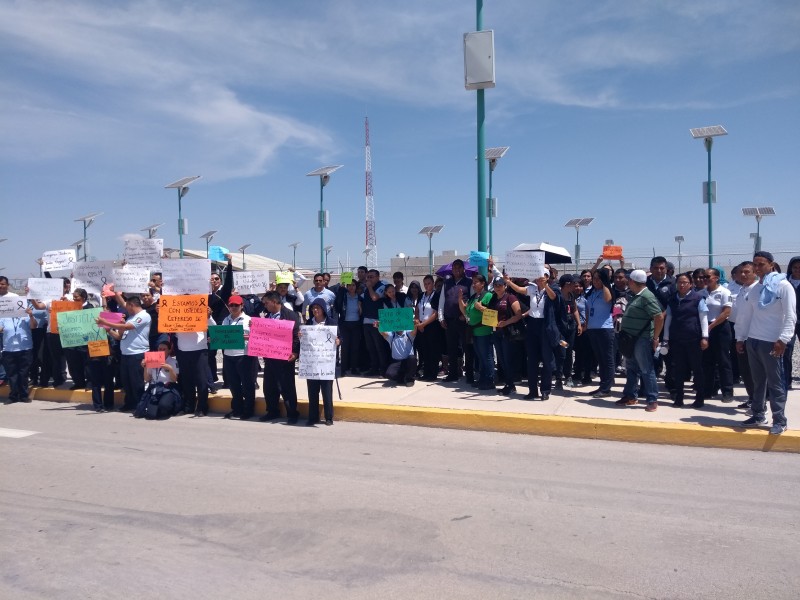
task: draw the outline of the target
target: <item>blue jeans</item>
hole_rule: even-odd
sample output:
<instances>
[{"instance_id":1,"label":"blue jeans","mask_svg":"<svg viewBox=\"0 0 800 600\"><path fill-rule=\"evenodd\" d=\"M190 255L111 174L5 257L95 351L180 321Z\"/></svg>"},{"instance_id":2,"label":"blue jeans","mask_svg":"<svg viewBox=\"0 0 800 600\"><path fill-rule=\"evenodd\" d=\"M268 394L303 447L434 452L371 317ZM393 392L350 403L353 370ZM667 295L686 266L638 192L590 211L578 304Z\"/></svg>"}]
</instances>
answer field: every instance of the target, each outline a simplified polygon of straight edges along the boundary
<instances>
[{"instance_id":1,"label":"blue jeans","mask_svg":"<svg viewBox=\"0 0 800 600\"><path fill-rule=\"evenodd\" d=\"M635 344L633 356L626 360L627 377L622 396L637 397L637 388L641 377L642 383L641 395L646 398L647 403L657 402L658 391L651 338L639 337Z\"/></svg>"},{"instance_id":2,"label":"blue jeans","mask_svg":"<svg viewBox=\"0 0 800 600\"><path fill-rule=\"evenodd\" d=\"M479 378L478 383L482 386L494 386L494 360L492 339L492 335L473 336L474 353L478 361L479 369Z\"/></svg>"},{"instance_id":3,"label":"blue jeans","mask_svg":"<svg viewBox=\"0 0 800 600\"><path fill-rule=\"evenodd\" d=\"M757 417L764 417L766 406L766 394L769 389L770 410L773 416L773 424L787 425L784 412L786 401L786 393L784 385L782 358L777 358L770 355L775 343L749 338L745 344L754 385L752 404L753 415Z\"/></svg>"}]
</instances>

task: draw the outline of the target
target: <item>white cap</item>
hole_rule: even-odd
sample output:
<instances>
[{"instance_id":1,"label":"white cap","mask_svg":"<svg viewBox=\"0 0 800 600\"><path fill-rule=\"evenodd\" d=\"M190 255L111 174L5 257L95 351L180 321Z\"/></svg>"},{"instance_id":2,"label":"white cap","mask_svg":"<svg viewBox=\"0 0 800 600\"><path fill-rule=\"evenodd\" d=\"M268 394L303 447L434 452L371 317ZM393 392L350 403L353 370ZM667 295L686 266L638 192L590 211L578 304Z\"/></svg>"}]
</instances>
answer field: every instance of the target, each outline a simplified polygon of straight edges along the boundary
<instances>
[{"instance_id":1,"label":"white cap","mask_svg":"<svg viewBox=\"0 0 800 600\"><path fill-rule=\"evenodd\" d=\"M647 278L646 271L639 269L637 269L632 271L629 275L629 280L642 284L646 283Z\"/></svg>"}]
</instances>

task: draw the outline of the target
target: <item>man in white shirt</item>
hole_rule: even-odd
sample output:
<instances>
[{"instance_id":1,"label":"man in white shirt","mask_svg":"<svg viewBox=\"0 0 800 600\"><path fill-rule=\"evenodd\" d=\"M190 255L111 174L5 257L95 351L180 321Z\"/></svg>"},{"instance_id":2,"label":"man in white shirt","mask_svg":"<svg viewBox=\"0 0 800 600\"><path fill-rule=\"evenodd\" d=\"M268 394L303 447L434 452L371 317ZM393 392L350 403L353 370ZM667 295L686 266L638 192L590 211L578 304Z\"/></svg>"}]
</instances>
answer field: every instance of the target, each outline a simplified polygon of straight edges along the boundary
<instances>
[{"instance_id":1,"label":"man in white shirt","mask_svg":"<svg viewBox=\"0 0 800 600\"><path fill-rule=\"evenodd\" d=\"M333 307L336 297L334 293L325 287L325 280L322 273L315 273L313 280L314 287L305 293L302 314L304 319L308 313L308 308L315 299L319 297L325 301L327 308L327 316L337 321L338 320Z\"/></svg>"},{"instance_id":2,"label":"man in white shirt","mask_svg":"<svg viewBox=\"0 0 800 600\"><path fill-rule=\"evenodd\" d=\"M760 281L748 294L746 299L737 312L736 330L737 352L747 352L754 383L752 407L753 416L742 423L743 427L756 427L766 425L765 410L766 394L768 389L773 422L770 434L779 435L785 431L787 423L785 415L786 392L783 379L783 355L787 345L793 336L797 318L795 289L787 280L785 275L774 272L774 259L771 253L764 251L754 253L753 261L755 272Z\"/></svg>"}]
</instances>

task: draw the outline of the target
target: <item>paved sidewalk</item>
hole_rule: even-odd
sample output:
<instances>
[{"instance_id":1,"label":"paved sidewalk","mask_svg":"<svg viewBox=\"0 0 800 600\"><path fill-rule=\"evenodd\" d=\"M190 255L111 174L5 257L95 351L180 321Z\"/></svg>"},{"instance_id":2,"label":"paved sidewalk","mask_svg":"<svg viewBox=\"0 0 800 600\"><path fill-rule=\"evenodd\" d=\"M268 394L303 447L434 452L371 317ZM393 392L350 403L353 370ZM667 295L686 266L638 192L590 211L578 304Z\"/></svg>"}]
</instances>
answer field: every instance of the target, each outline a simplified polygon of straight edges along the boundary
<instances>
[{"instance_id":1,"label":"paved sidewalk","mask_svg":"<svg viewBox=\"0 0 800 600\"><path fill-rule=\"evenodd\" d=\"M338 380L341 400L334 385L335 420L374 422L495 431L653 443L800 452L800 390L790 390L787 406L788 431L780 436L769 436L765 429L745 430L737 425L747 418L744 410L735 407L746 398L742 386L736 387L736 402L726 404L718 400L707 401L704 409L673 408L668 395L662 391L658 410L653 413L645 412L643 402L634 407L617 407L614 403L620 396L624 378L617 378L613 398L595 399L587 394L596 387L576 388L553 394L547 402L523 400L527 387L518 386L519 393L511 397L480 392L461 381L453 383L417 381L413 387L386 387L381 379L349 376ZM33 399L91 404L90 392L32 388ZM210 397L211 412L224 414L230 410L230 393L223 389ZM307 411L307 395L305 381L297 379L297 387L302 413ZM265 407L261 390L257 394L257 414L263 414ZM0 398L7 394L8 386L0 388Z\"/></svg>"}]
</instances>

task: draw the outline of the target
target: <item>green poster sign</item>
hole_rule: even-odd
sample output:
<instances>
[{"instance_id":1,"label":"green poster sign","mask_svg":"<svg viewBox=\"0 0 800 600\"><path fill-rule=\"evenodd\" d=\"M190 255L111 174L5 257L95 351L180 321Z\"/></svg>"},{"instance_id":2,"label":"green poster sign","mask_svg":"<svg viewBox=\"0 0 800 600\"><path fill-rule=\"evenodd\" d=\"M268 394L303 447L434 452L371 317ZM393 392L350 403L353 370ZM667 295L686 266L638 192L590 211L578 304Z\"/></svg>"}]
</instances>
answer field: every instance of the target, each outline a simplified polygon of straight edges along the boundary
<instances>
[{"instance_id":1,"label":"green poster sign","mask_svg":"<svg viewBox=\"0 0 800 600\"><path fill-rule=\"evenodd\" d=\"M62 347L69 347L86 346L89 341L107 340L107 335L106 330L95 323L102 310L101 308L92 308L94 309L76 310L59 313L58 317L59 333Z\"/></svg>"},{"instance_id":2,"label":"green poster sign","mask_svg":"<svg viewBox=\"0 0 800 600\"><path fill-rule=\"evenodd\" d=\"M353 272L342 272L340 275L340 283L345 285L351 283L353 280Z\"/></svg>"},{"instance_id":3,"label":"green poster sign","mask_svg":"<svg viewBox=\"0 0 800 600\"><path fill-rule=\"evenodd\" d=\"M404 331L412 331L414 328L414 312L413 308L408 307L404 308L395 308L379 309L379 332Z\"/></svg>"},{"instance_id":4,"label":"green poster sign","mask_svg":"<svg viewBox=\"0 0 800 600\"><path fill-rule=\"evenodd\" d=\"M240 325L218 325L218 326L208 326L208 333L210 341L210 349L218 349L222 350L229 349L239 349L243 350L245 348L244 333L244 328Z\"/></svg>"}]
</instances>

